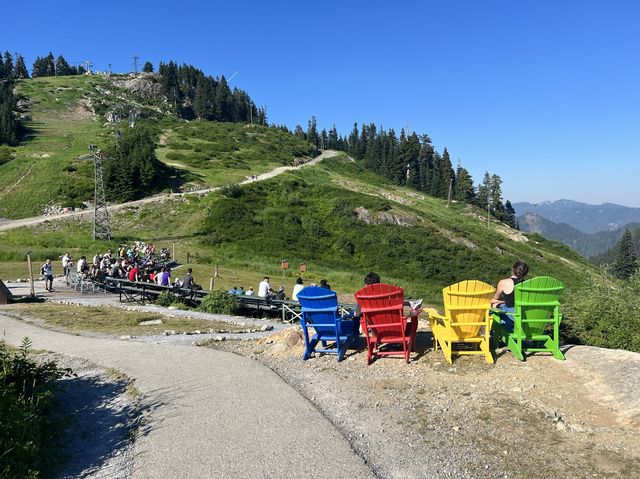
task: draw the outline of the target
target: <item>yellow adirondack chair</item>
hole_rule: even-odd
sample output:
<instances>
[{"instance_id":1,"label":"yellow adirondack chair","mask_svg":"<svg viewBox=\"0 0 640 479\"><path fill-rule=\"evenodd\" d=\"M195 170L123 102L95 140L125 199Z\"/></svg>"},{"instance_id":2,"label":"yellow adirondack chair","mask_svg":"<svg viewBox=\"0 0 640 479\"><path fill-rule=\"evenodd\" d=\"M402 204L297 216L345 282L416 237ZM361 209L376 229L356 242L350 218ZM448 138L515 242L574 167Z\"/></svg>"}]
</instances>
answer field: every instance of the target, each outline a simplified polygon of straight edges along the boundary
<instances>
[{"instance_id":1,"label":"yellow adirondack chair","mask_svg":"<svg viewBox=\"0 0 640 479\"><path fill-rule=\"evenodd\" d=\"M495 363L490 348L490 336L492 319L489 313L491 299L495 292L495 288L483 282L476 280L467 280L455 284L443 289L443 294L445 314L441 315L433 308L426 309L429 315L429 320L434 339L434 349L441 348L448 363L452 364L452 355L484 355L487 362ZM472 349L453 349L453 343L470 343L479 347Z\"/></svg>"}]
</instances>

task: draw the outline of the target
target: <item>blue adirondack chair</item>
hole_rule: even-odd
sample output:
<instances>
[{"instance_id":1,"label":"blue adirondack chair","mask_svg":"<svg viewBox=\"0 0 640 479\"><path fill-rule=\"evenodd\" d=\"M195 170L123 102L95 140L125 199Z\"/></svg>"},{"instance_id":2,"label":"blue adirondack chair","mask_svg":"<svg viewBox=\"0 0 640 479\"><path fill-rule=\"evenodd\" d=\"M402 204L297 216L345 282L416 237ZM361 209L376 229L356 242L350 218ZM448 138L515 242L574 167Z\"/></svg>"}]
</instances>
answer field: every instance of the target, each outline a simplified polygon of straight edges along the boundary
<instances>
[{"instance_id":1,"label":"blue adirondack chair","mask_svg":"<svg viewBox=\"0 0 640 479\"><path fill-rule=\"evenodd\" d=\"M303 330L305 342L305 352L303 358L305 360L309 359L313 352L337 354L337 361L344 359L347 348L359 337L358 320L351 318L341 318L338 312L337 296L335 292L318 286L306 286L297 296L302 308L301 325ZM315 334L310 334L309 328L315 329ZM317 348L318 343L322 344L322 349ZM328 343L336 343L330 348Z\"/></svg>"}]
</instances>

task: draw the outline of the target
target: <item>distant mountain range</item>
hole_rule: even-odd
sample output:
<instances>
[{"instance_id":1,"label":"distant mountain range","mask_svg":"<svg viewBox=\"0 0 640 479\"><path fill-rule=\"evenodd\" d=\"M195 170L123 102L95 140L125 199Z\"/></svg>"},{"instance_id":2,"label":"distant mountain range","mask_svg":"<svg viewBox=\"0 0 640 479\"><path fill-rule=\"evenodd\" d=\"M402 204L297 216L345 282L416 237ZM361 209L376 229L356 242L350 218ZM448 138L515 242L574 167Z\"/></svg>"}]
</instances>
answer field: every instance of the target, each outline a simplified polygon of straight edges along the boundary
<instances>
[{"instance_id":1,"label":"distant mountain range","mask_svg":"<svg viewBox=\"0 0 640 479\"><path fill-rule=\"evenodd\" d=\"M535 232L540 234L546 238L563 242L586 257L593 257L598 256L595 262L608 261L612 256L611 249L615 247L618 242L627 228L640 231L640 223L634 223L627 224L624 228L620 228L610 231L600 231L593 233L587 233L580 231L567 223L556 223L536 213L527 213L516 218L521 230L529 232Z\"/></svg>"},{"instance_id":2,"label":"distant mountain range","mask_svg":"<svg viewBox=\"0 0 640 479\"><path fill-rule=\"evenodd\" d=\"M516 216L522 216L528 213L533 213L555 223L563 223L583 233L593 233L617 230L631 223L640 223L640 208L627 207L610 203L605 203L601 205L594 205L564 199L551 202L544 202L536 204L526 202L514 203L513 206L516 212Z\"/></svg>"}]
</instances>

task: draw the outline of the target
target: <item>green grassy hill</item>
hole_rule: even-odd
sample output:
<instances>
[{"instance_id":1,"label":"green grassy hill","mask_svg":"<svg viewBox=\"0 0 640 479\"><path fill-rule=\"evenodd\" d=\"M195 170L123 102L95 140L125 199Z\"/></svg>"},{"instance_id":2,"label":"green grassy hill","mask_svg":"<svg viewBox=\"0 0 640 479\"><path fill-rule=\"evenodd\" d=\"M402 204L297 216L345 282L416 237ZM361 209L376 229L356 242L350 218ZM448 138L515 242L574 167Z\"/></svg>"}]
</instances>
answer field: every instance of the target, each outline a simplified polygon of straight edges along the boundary
<instances>
[{"instance_id":1,"label":"green grassy hill","mask_svg":"<svg viewBox=\"0 0 640 479\"><path fill-rule=\"evenodd\" d=\"M506 275L515 259L520 258L530 263L532 275L549 274L557 277L571 287L578 287L595 268L566 246L535 235L526 236L497 222L492 222L489 230L480 210L468 205L454 203L447 209L445 201L418 194L412 190L394 185L367 171L361 165L342 155L325 161L316 166L284 174L271 180L225 189L202 198L193 196L132 209L113 217L114 242L136 239L150 240L165 246L175 243L183 261L187 253L203 267L201 280L207 285L214 264L227 269L232 277L221 279L223 285L241 281L257 283L263 273L278 276L281 259L288 259L294 271L299 263L306 262L310 281L325 277L339 292L352 292L360 286L363 277L370 269L379 272L385 280L403 285L409 295L426 297L430 302L439 303L441 288L459 280L477 278L493 284ZM38 260L61 255L68 248L77 256L83 254L91 255L107 246L90 242L91 222L87 221L42 226L0 233L0 239L6 246L5 254L0 253L0 260L19 261L27 244ZM291 270L282 283L291 286L296 275Z\"/></svg>"},{"instance_id":2,"label":"green grassy hill","mask_svg":"<svg viewBox=\"0 0 640 479\"><path fill-rule=\"evenodd\" d=\"M166 107L161 100L141 97L122 85L127 76L80 76L38 78L18 81L16 91L23 98L21 111L30 118L23 122L30 132L19 147L10 149L12 160L0 164L0 217L15 219L43 214L45 205L77 206L84 200L91 200L93 193L93 167L87 146L94 144L104 149L114 142L116 130L128 128L128 122L107 123L108 115L118 110L127 121L129 109L138 111L139 122L152 126L160 138L157 154L160 159L182 172L182 188L217 186L237 181L250 174L258 174L284 164L291 164L295 158L313 155L313 149L309 143L277 129L254 125L197 121L189 122L178 119L166 111Z\"/></svg>"}]
</instances>

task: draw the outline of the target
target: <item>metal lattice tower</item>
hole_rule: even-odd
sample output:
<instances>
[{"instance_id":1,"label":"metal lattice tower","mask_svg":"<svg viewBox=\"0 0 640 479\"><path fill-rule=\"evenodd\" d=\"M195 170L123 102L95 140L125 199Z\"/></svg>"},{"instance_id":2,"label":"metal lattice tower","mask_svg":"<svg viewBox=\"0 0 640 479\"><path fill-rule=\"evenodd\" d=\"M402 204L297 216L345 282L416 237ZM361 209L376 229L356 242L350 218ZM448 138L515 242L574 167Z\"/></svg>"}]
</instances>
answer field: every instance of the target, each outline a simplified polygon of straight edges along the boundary
<instances>
[{"instance_id":1,"label":"metal lattice tower","mask_svg":"<svg viewBox=\"0 0 640 479\"><path fill-rule=\"evenodd\" d=\"M106 201L103 173L103 161L107 159L106 153L94 149L94 154L93 158L94 166L95 185L94 200L94 219L93 236L94 240L110 240L111 238L108 213Z\"/></svg>"}]
</instances>

